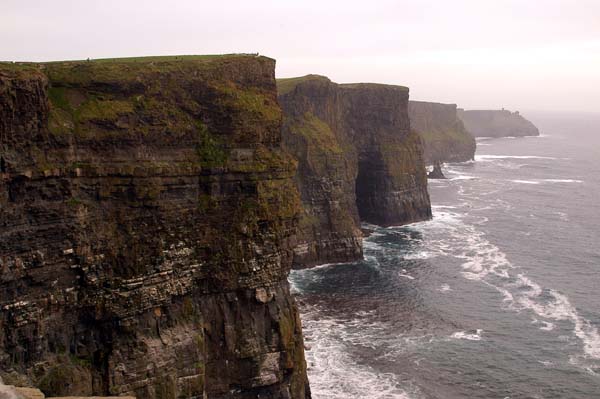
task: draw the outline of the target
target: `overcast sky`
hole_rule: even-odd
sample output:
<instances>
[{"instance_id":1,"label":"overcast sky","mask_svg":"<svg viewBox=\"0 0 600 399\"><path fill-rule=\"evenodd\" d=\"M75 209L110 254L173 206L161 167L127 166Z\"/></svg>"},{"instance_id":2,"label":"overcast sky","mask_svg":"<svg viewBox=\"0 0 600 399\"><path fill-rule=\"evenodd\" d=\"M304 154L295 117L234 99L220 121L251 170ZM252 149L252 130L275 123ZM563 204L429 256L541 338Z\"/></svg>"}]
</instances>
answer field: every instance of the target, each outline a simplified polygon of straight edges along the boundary
<instances>
[{"instance_id":1,"label":"overcast sky","mask_svg":"<svg viewBox=\"0 0 600 399\"><path fill-rule=\"evenodd\" d=\"M377 82L410 86L412 99L455 103L467 108L501 108L528 110L556 110L600 112L600 0L396 0L214 0L210 1L196 0L0 0L0 60L56 60L148 55L257 52L277 59L277 77L287 77L315 73L325 75L338 82Z\"/></svg>"}]
</instances>

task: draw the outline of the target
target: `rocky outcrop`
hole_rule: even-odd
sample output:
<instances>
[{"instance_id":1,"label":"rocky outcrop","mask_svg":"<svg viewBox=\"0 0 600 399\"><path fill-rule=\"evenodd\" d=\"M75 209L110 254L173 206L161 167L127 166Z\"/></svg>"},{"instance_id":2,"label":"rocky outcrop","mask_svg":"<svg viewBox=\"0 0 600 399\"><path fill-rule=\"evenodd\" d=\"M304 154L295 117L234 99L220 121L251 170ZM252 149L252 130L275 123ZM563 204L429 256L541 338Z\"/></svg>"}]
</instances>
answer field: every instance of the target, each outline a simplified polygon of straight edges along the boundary
<instances>
[{"instance_id":1,"label":"rocky outcrop","mask_svg":"<svg viewBox=\"0 0 600 399\"><path fill-rule=\"evenodd\" d=\"M434 165L432 170L427 175L429 179L446 179L445 175L443 173L441 164L437 161Z\"/></svg>"},{"instance_id":2,"label":"rocky outcrop","mask_svg":"<svg viewBox=\"0 0 600 399\"><path fill-rule=\"evenodd\" d=\"M538 136L540 132L533 123L521 116L518 111L512 112L505 110L465 110L459 109L458 116L463 121L466 128L474 137L507 137Z\"/></svg>"},{"instance_id":3,"label":"rocky outcrop","mask_svg":"<svg viewBox=\"0 0 600 399\"><path fill-rule=\"evenodd\" d=\"M439 162L464 162L474 159L476 144L474 137L469 133L457 115L457 106L453 104L446 104L416 101L409 101L409 114L411 126L423 139L425 161L429 166Z\"/></svg>"},{"instance_id":4,"label":"rocky outcrop","mask_svg":"<svg viewBox=\"0 0 600 399\"><path fill-rule=\"evenodd\" d=\"M280 150L281 111L277 103L273 59L253 56L196 56L17 65L0 63L0 367L6 383L20 385L24 382L41 388L47 396L133 395L139 398L309 398L299 316L287 283L300 205L294 182L296 162Z\"/></svg>"},{"instance_id":5,"label":"rocky outcrop","mask_svg":"<svg viewBox=\"0 0 600 399\"><path fill-rule=\"evenodd\" d=\"M404 87L374 84L335 84L325 77L310 75L305 77L278 80L279 100L284 112L283 138L284 146L298 159L299 165L296 177L300 191L304 211L301 218L298 245L295 250L294 265L299 268L321 263L350 261L362 258L361 221L381 225L398 225L431 218L431 214L421 142L419 136L410 130L408 115L408 89Z\"/></svg>"},{"instance_id":6,"label":"rocky outcrop","mask_svg":"<svg viewBox=\"0 0 600 399\"><path fill-rule=\"evenodd\" d=\"M28 388L0 385L0 399L137 399L131 396L105 397L107 396L100 397L96 396L76 397L72 396L66 397L54 397L50 398L45 396L39 389L35 388Z\"/></svg>"}]
</instances>

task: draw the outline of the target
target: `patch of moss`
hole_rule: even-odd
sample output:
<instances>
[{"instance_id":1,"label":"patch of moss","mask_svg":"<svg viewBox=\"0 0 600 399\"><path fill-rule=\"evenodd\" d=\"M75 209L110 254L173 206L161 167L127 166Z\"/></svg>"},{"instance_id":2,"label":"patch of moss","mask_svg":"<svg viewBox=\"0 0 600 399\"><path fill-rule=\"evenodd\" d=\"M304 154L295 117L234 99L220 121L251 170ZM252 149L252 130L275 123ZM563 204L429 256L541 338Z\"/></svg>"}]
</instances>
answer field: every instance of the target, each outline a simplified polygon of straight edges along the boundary
<instances>
[{"instance_id":1,"label":"patch of moss","mask_svg":"<svg viewBox=\"0 0 600 399\"><path fill-rule=\"evenodd\" d=\"M176 382L174 376L170 375L160 375L155 379L154 383L155 399L176 399L177 397L176 390L177 392Z\"/></svg>"},{"instance_id":2,"label":"patch of moss","mask_svg":"<svg viewBox=\"0 0 600 399\"><path fill-rule=\"evenodd\" d=\"M297 134L304 137L311 153L316 154L320 153L331 154L342 154L343 150L329 125L310 112L306 112L300 120L296 120L289 124L289 128L293 134Z\"/></svg>"},{"instance_id":3,"label":"patch of moss","mask_svg":"<svg viewBox=\"0 0 600 399\"><path fill-rule=\"evenodd\" d=\"M71 111L71 107L67 99L66 94L66 89L63 87L50 87L48 90L48 97L52 105L66 111Z\"/></svg>"},{"instance_id":4,"label":"patch of moss","mask_svg":"<svg viewBox=\"0 0 600 399\"><path fill-rule=\"evenodd\" d=\"M198 122L197 127L197 136L198 142L196 146L196 152L199 161L202 168L212 168L225 166L228 156L227 151L222 141L212 135L205 124Z\"/></svg>"},{"instance_id":5,"label":"patch of moss","mask_svg":"<svg viewBox=\"0 0 600 399\"><path fill-rule=\"evenodd\" d=\"M74 197L70 197L66 202L67 205L71 207L76 207L81 204L82 204L82 201L79 199Z\"/></svg>"},{"instance_id":6,"label":"patch of moss","mask_svg":"<svg viewBox=\"0 0 600 399\"><path fill-rule=\"evenodd\" d=\"M222 105L253 117L262 119L268 121L279 121L281 118L281 109L275 100L269 97L262 91L256 88L247 88L241 89L232 83L228 83L215 86L221 95L219 101Z\"/></svg>"},{"instance_id":7,"label":"patch of moss","mask_svg":"<svg viewBox=\"0 0 600 399\"><path fill-rule=\"evenodd\" d=\"M215 209L218 205L218 201L215 199L209 194L200 194L198 198L198 209L200 212L207 213Z\"/></svg>"},{"instance_id":8,"label":"patch of moss","mask_svg":"<svg viewBox=\"0 0 600 399\"><path fill-rule=\"evenodd\" d=\"M257 189L258 193L258 198L257 203L261 216L268 220L276 218L283 218L288 219L298 217L301 211L301 204L299 195L295 183L291 180L264 180L259 182Z\"/></svg>"},{"instance_id":9,"label":"patch of moss","mask_svg":"<svg viewBox=\"0 0 600 399\"><path fill-rule=\"evenodd\" d=\"M116 100L106 100L92 99L82 104L77 113L78 122L82 123L94 120L114 121L123 115L129 114L134 112L134 106L130 101Z\"/></svg>"},{"instance_id":10,"label":"patch of moss","mask_svg":"<svg viewBox=\"0 0 600 399\"><path fill-rule=\"evenodd\" d=\"M270 148L260 145L255 150L254 148L252 159L239 162L232 160L228 163L228 169L230 172L253 173L259 173L271 171L275 171L280 172L287 171L291 172L296 170L297 164L296 160L289 154L277 148Z\"/></svg>"},{"instance_id":11,"label":"patch of moss","mask_svg":"<svg viewBox=\"0 0 600 399\"><path fill-rule=\"evenodd\" d=\"M43 393L48 396L64 396L69 394L86 396L90 394L92 389L91 375L89 369L90 363L84 360L76 358L75 356L62 356L57 364L50 368L36 384Z\"/></svg>"}]
</instances>

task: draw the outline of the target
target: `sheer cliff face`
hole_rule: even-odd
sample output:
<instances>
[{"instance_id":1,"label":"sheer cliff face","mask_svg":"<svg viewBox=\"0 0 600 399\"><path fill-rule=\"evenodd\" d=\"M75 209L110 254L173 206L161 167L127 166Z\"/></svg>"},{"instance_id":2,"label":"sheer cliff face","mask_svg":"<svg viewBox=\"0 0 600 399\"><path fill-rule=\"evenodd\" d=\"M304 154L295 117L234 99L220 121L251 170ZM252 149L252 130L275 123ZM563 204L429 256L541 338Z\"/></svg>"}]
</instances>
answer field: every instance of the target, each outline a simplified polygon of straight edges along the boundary
<instances>
[{"instance_id":1,"label":"sheer cliff face","mask_svg":"<svg viewBox=\"0 0 600 399\"><path fill-rule=\"evenodd\" d=\"M278 82L279 100L284 112L283 139L285 147L298 159L299 167L296 177L300 191L304 210L300 224L301 228L294 258L295 267L303 267L321 263L349 261L362 258L360 221L384 225L402 224L429 218L431 213L420 139L416 134L410 131L407 111L408 89L402 87L370 84L338 85L323 77L313 75L302 78L283 79Z\"/></svg>"},{"instance_id":2,"label":"sheer cliff face","mask_svg":"<svg viewBox=\"0 0 600 399\"><path fill-rule=\"evenodd\" d=\"M273 60L262 57L236 56L144 59L0 66L0 367L7 383L17 379L35 384L51 395L134 394L139 398L228 397L304 398L309 397L299 317L286 280L292 260L292 246L300 205L294 182L295 162L280 150L281 111L277 103Z\"/></svg>"},{"instance_id":3,"label":"sheer cliff face","mask_svg":"<svg viewBox=\"0 0 600 399\"><path fill-rule=\"evenodd\" d=\"M535 125L520 115L519 112L511 112L507 110L465 110L459 109L458 116L463 122L467 130L475 137L508 137L531 136L539 136L539 131Z\"/></svg>"},{"instance_id":4,"label":"sheer cliff face","mask_svg":"<svg viewBox=\"0 0 600 399\"><path fill-rule=\"evenodd\" d=\"M467 131L462 121L458 118L456 105L415 101L409 101L409 114L411 126L423 139L425 162L430 165L439 162L463 162L474 159L476 144L474 137Z\"/></svg>"}]
</instances>

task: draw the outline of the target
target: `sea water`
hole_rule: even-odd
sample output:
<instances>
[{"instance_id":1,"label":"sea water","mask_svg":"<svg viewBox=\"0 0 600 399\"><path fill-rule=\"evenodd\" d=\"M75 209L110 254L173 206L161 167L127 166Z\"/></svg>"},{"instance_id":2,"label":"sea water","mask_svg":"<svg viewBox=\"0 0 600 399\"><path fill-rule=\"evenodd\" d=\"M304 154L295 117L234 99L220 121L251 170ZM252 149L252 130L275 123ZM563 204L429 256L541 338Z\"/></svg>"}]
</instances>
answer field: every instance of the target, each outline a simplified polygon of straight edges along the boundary
<instances>
[{"instance_id":1,"label":"sea water","mask_svg":"<svg viewBox=\"0 0 600 399\"><path fill-rule=\"evenodd\" d=\"M447 180L429 180L434 219L402 227L378 228L364 242L365 260L291 272L290 281L300 306L307 349L305 356L314 399L337 398L600 398L600 115L532 114L531 119L541 129L541 137L480 139L474 162L446 165Z\"/></svg>"}]
</instances>

